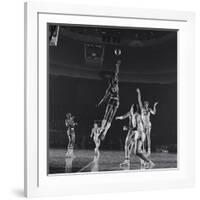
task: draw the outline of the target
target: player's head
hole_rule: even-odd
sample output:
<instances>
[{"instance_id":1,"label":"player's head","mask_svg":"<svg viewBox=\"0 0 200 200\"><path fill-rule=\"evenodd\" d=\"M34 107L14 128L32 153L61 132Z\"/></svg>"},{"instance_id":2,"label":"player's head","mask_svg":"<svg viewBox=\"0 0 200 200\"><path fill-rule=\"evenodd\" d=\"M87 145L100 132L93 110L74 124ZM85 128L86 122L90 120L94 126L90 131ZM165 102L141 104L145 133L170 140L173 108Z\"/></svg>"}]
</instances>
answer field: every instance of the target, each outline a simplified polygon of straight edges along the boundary
<instances>
[{"instance_id":1,"label":"player's head","mask_svg":"<svg viewBox=\"0 0 200 200\"><path fill-rule=\"evenodd\" d=\"M118 83L118 80L113 78L112 77L109 81L110 86L113 88L117 87Z\"/></svg>"},{"instance_id":2,"label":"player's head","mask_svg":"<svg viewBox=\"0 0 200 200\"><path fill-rule=\"evenodd\" d=\"M98 123L96 122L94 122L94 128L97 128L98 127Z\"/></svg>"},{"instance_id":3,"label":"player's head","mask_svg":"<svg viewBox=\"0 0 200 200\"><path fill-rule=\"evenodd\" d=\"M144 101L144 107L147 108L149 107L149 102L148 101Z\"/></svg>"},{"instance_id":4,"label":"player's head","mask_svg":"<svg viewBox=\"0 0 200 200\"><path fill-rule=\"evenodd\" d=\"M72 117L71 113L67 113L66 116L66 118L71 118Z\"/></svg>"}]
</instances>

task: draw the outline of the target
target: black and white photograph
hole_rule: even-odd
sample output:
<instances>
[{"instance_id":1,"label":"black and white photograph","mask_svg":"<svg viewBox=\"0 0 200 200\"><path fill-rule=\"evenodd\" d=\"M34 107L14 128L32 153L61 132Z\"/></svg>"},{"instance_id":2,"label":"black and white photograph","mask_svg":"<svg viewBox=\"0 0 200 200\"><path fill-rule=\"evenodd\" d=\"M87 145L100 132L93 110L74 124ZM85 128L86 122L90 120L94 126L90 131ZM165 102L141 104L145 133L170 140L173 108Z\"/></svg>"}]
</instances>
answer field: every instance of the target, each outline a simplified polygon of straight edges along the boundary
<instances>
[{"instance_id":1,"label":"black and white photograph","mask_svg":"<svg viewBox=\"0 0 200 200\"><path fill-rule=\"evenodd\" d=\"M129 171L137 171L168 170L178 169L178 162L177 95L177 30L148 28L118 27L64 24L47 24L47 50L48 54L47 59L48 66L47 75L48 82L47 97L47 113L48 119L47 132L48 154L47 158L48 174L94 173Z\"/></svg>"}]
</instances>

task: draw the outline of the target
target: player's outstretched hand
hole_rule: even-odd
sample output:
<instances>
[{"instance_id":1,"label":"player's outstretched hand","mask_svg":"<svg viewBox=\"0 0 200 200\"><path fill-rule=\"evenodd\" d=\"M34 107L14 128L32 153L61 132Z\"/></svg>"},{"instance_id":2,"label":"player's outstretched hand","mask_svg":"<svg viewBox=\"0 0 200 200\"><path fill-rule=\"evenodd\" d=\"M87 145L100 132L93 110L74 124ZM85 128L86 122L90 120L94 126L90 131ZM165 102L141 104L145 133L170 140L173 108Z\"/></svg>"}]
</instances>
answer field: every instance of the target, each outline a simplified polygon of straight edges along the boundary
<instances>
[{"instance_id":1,"label":"player's outstretched hand","mask_svg":"<svg viewBox=\"0 0 200 200\"><path fill-rule=\"evenodd\" d=\"M158 103L159 102L155 102L154 105L156 106Z\"/></svg>"},{"instance_id":2,"label":"player's outstretched hand","mask_svg":"<svg viewBox=\"0 0 200 200\"><path fill-rule=\"evenodd\" d=\"M139 94L140 90L138 87L136 90Z\"/></svg>"}]
</instances>

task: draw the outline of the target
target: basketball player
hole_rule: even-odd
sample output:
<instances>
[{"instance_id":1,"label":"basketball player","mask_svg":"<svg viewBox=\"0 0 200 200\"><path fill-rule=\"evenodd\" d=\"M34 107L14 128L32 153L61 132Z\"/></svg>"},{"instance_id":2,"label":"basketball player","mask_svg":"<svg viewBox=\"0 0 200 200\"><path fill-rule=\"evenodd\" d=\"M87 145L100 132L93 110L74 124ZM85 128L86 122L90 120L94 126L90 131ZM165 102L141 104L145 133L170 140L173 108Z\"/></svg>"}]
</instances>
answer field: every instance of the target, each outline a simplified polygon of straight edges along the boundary
<instances>
[{"instance_id":1,"label":"basketball player","mask_svg":"<svg viewBox=\"0 0 200 200\"><path fill-rule=\"evenodd\" d=\"M135 121L133 120L134 118L134 103L131 107L129 112L124 115L120 116L118 116L117 115L116 120L122 120L128 118L129 118L129 123L128 127L124 127L124 130L128 129L128 133L125 140L125 148L124 146L125 152L125 159L124 164L130 165L130 153L132 149L134 140L135 133L136 127Z\"/></svg>"},{"instance_id":2,"label":"basketball player","mask_svg":"<svg viewBox=\"0 0 200 200\"><path fill-rule=\"evenodd\" d=\"M147 151L148 157L151 153L151 140L150 136L151 130L151 125L150 116L151 114L155 115L156 113L156 107L158 103L159 102L155 102L154 104L153 111L150 107L149 109L149 103L148 101L144 101L144 106L142 103L141 97L141 93L139 88L136 89L138 90L136 90L138 94L138 100L141 112L141 115L144 127L144 131L146 135L147 143Z\"/></svg>"},{"instance_id":3,"label":"basketball player","mask_svg":"<svg viewBox=\"0 0 200 200\"><path fill-rule=\"evenodd\" d=\"M97 122L94 122L94 127L92 129L90 137L94 139L93 140L95 144L95 151L94 149L96 156L97 154L97 158L98 157L100 153L99 154L100 141L99 137L100 133L100 126L99 128Z\"/></svg>"},{"instance_id":4,"label":"basketball player","mask_svg":"<svg viewBox=\"0 0 200 200\"><path fill-rule=\"evenodd\" d=\"M134 103L131 107L129 112L122 116L116 117L117 120L122 120L128 118L129 118L129 122L128 133L125 142L125 161L119 165L122 166L130 166L130 157L133 146L134 148L134 154L138 156L140 159L144 161L145 165L151 168L154 166L154 163L149 159L145 156L142 150L143 143L145 139L144 129L143 124L141 117L141 115L137 112L138 111L134 112Z\"/></svg>"},{"instance_id":5,"label":"basketball player","mask_svg":"<svg viewBox=\"0 0 200 200\"><path fill-rule=\"evenodd\" d=\"M103 98L101 100L98 105L99 106L105 101L108 99L109 99L107 105L105 113L102 121L101 128L101 140L104 140L105 136L111 125L113 118L115 115L119 106L119 90L118 81L119 67L121 63L121 62L119 59L116 65L115 74L110 83Z\"/></svg>"},{"instance_id":6,"label":"basketball player","mask_svg":"<svg viewBox=\"0 0 200 200\"><path fill-rule=\"evenodd\" d=\"M69 157L73 157L73 152L75 141L75 130L74 130L76 125L78 124L74 122L74 116L71 115L71 113L67 113L66 115L65 124L67 128L67 133L69 142L68 143L66 156Z\"/></svg>"}]
</instances>

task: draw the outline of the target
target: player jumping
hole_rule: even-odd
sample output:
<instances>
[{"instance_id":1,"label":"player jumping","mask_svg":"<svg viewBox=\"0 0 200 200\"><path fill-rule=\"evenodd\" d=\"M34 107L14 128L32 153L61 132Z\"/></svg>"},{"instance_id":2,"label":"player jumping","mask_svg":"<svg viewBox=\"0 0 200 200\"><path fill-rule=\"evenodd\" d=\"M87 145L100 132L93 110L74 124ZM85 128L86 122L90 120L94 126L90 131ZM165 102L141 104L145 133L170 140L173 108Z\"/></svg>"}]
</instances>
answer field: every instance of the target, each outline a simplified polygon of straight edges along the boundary
<instances>
[{"instance_id":1,"label":"player jumping","mask_svg":"<svg viewBox=\"0 0 200 200\"><path fill-rule=\"evenodd\" d=\"M69 142L68 143L66 156L69 157L73 157L73 152L75 141L75 130L74 130L76 125L78 124L74 122L74 116L71 115L71 113L67 113L66 115L65 124L67 128L67 133Z\"/></svg>"},{"instance_id":2,"label":"player jumping","mask_svg":"<svg viewBox=\"0 0 200 200\"><path fill-rule=\"evenodd\" d=\"M141 93L139 88L136 89L138 90L136 90L138 94L138 100L141 112L141 115L144 127L144 131L146 135L147 141L147 151L148 157L151 153L151 140L150 136L151 130L151 125L150 116L151 114L155 115L156 113L156 107L158 103L159 102L155 102L154 105L153 109L149 108L149 103L148 101L144 101L144 106L142 103L141 97Z\"/></svg>"},{"instance_id":3,"label":"player jumping","mask_svg":"<svg viewBox=\"0 0 200 200\"><path fill-rule=\"evenodd\" d=\"M118 81L119 67L121 63L121 62L119 59L116 65L114 77L112 78L104 96L99 103L98 106L106 100L109 99L108 102L104 116L102 121L101 128L101 139L103 140L105 138L106 134L110 127L112 122L113 118L115 115L119 106L119 90Z\"/></svg>"}]
</instances>

